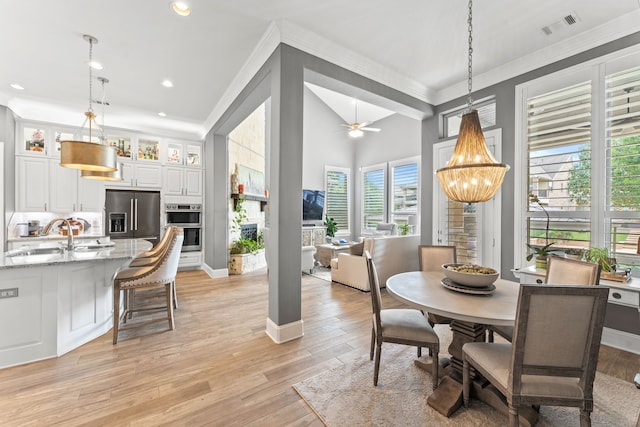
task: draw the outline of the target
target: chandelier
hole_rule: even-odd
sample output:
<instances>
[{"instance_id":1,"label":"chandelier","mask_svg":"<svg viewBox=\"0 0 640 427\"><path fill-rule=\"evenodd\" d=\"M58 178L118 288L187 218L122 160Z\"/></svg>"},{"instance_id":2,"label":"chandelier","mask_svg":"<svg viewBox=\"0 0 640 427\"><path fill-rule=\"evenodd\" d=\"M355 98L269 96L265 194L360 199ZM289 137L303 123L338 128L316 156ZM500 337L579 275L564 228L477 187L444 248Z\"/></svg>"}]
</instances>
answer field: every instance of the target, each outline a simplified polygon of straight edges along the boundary
<instances>
[{"instance_id":1,"label":"chandelier","mask_svg":"<svg viewBox=\"0 0 640 427\"><path fill-rule=\"evenodd\" d=\"M69 140L61 141L61 150L60 165L64 167L93 171L110 172L116 171L117 167L117 152L112 148L102 144L92 142L92 131L95 126L95 114L92 108L92 68L90 64L89 69L89 105L82 128L88 123L89 135L89 142ZM89 63L92 64L92 54L93 44L99 42L95 37L88 35L82 36L90 44L89 55Z\"/></svg>"},{"instance_id":2,"label":"chandelier","mask_svg":"<svg viewBox=\"0 0 640 427\"><path fill-rule=\"evenodd\" d=\"M452 157L443 168L438 169L436 173L441 187L448 198L454 201L472 203L488 201L496 194L503 182L505 174L509 170L509 166L496 160L488 149L481 127L477 110L473 109L472 86L472 0L469 0L468 7L468 99L467 112L463 114L457 140Z\"/></svg>"},{"instance_id":3,"label":"chandelier","mask_svg":"<svg viewBox=\"0 0 640 427\"><path fill-rule=\"evenodd\" d=\"M105 171L81 170L81 177L87 179L107 181L122 181L122 164L117 164L117 169L111 172ZM104 77L96 77L101 82L102 90L102 97L100 101L102 109L102 124L100 136L101 144L107 146L107 138L104 132L105 121L104 117L105 107L108 104L105 99L105 84L110 81Z\"/></svg>"}]
</instances>

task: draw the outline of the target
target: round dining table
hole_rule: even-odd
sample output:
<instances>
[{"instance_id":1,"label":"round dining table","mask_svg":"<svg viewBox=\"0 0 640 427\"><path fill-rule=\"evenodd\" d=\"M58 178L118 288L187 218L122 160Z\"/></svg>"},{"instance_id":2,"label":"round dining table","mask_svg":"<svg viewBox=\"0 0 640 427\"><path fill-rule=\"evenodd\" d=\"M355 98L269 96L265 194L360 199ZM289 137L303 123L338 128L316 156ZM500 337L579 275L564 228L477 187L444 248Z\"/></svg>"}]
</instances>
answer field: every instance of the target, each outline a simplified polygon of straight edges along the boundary
<instances>
[{"instance_id":1,"label":"round dining table","mask_svg":"<svg viewBox=\"0 0 640 427\"><path fill-rule=\"evenodd\" d=\"M386 283L387 292L395 298L412 307L426 312L440 315L451 319L452 341L448 349L451 358L444 370L446 374L437 389L428 398L428 404L441 413L448 417L460 407L462 402L462 347L465 343L485 341L486 325L513 326L515 322L520 283L498 279L493 284L496 289L490 290L465 291L470 293L452 290L443 284L444 274L438 271L411 271L391 276ZM488 386L478 374L472 371L475 396L489 404L502 412L509 413L503 396L494 388ZM520 415L524 425L535 425L537 414L526 411ZM416 359L416 365L430 372L430 364Z\"/></svg>"}]
</instances>

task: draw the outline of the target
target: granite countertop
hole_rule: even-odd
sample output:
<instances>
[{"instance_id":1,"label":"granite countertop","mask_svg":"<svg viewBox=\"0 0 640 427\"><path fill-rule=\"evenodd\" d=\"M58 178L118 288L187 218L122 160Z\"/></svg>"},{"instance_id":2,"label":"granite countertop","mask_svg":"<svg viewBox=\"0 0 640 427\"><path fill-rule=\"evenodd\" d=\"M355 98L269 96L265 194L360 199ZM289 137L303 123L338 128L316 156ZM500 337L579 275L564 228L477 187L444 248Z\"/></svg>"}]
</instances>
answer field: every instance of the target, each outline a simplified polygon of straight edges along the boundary
<instances>
[{"instance_id":1,"label":"granite countertop","mask_svg":"<svg viewBox=\"0 0 640 427\"><path fill-rule=\"evenodd\" d=\"M131 259L140 253L148 250L152 247L151 243L143 239L118 239L102 244L96 243L84 248L80 247L72 251L65 251L50 253L39 253L28 255L20 249L14 250L0 254L0 270L9 268L41 266L74 262L81 262L101 260L127 259ZM44 250L61 247L61 245L51 242L34 245L29 245L29 249Z\"/></svg>"},{"instance_id":2,"label":"granite countertop","mask_svg":"<svg viewBox=\"0 0 640 427\"><path fill-rule=\"evenodd\" d=\"M53 234L49 235L30 236L18 237L12 237L7 239L8 242L23 242L26 244L30 244L34 242L53 241L65 241L69 238L60 234ZM73 235L74 242L76 240L97 239L101 239L106 236L99 234L94 235L92 234L82 234L78 235Z\"/></svg>"}]
</instances>

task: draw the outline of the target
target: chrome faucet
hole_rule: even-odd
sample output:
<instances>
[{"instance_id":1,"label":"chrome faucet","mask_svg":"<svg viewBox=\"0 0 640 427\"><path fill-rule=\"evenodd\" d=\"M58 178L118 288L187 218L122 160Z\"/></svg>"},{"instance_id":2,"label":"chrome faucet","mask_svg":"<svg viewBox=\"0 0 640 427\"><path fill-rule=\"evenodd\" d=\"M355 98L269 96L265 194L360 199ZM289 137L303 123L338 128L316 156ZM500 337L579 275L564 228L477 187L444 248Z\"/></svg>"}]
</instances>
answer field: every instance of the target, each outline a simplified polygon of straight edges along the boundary
<instances>
[{"instance_id":1,"label":"chrome faucet","mask_svg":"<svg viewBox=\"0 0 640 427\"><path fill-rule=\"evenodd\" d=\"M53 219L46 225L42 231L43 235L47 235L54 224L59 221L64 221L67 227L68 231L68 235L67 250L72 251L74 248L73 234L71 225L69 219L59 217Z\"/></svg>"}]
</instances>

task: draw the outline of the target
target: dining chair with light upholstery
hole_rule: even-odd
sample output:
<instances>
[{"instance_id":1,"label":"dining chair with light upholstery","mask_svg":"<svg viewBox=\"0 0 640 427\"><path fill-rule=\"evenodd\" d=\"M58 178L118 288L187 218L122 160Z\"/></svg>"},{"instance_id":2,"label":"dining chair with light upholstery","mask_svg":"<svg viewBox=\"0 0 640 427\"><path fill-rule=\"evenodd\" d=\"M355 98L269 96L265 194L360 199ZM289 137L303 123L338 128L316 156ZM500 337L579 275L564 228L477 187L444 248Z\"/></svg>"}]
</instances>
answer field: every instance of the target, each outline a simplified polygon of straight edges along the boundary
<instances>
[{"instance_id":1,"label":"dining chair with light upholstery","mask_svg":"<svg viewBox=\"0 0 640 427\"><path fill-rule=\"evenodd\" d=\"M167 320L170 330L174 330L173 305L173 298L175 282L184 235L181 228L176 228L168 248L163 257L154 264L137 267L130 267L122 269L116 272L113 285L114 296L113 301L113 344L117 344L119 331L144 326L155 322ZM152 288L164 288L166 304L143 306L138 305L130 298L126 299L122 315L120 315L120 298L121 292L126 293L131 290L151 289ZM146 311L165 310L167 314L166 318L152 318L148 320L127 324L128 313Z\"/></svg>"},{"instance_id":2,"label":"dining chair with light upholstery","mask_svg":"<svg viewBox=\"0 0 640 427\"><path fill-rule=\"evenodd\" d=\"M439 338L425 317L418 309L383 309L381 294L378 278L374 263L369 252L365 250L364 255L366 259L371 292L373 314L372 319L372 327L370 355L372 361L375 353L374 386L377 386L382 345L384 342L416 346L418 350L418 357L420 357L422 347L427 347L433 356L432 371L433 388L438 387L438 368Z\"/></svg>"},{"instance_id":3,"label":"dining chair with light upholstery","mask_svg":"<svg viewBox=\"0 0 640 427\"><path fill-rule=\"evenodd\" d=\"M464 344L462 348L463 364L463 403L468 407L470 402L471 366L493 385L505 396L509 409L509 426L514 427L519 425L518 410L525 406L570 406L580 408L580 426L590 426L590 415L593 410L593 386L609 290L605 287L574 285L521 285L517 307L515 329L512 343L499 343L477 342Z\"/></svg>"},{"instance_id":4,"label":"dining chair with light upholstery","mask_svg":"<svg viewBox=\"0 0 640 427\"><path fill-rule=\"evenodd\" d=\"M419 267L421 271L434 271L439 272L443 269L440 267L444 264L456 264L456 246L426 245L419 245L418 249L419 261ZM451 319L447 317L431 313L427 313L427 318L432 327L436 324L451 324Z\"/></svg>"},{"instance_id":5,"label":"dining chair with light upholstery","mask_svg":"<svg viewBox=\"0 0 640 427\"><path fill-rule=\"evenodd\" d=\"M596 285L599 283L600 271L600 265L596 263L592 263L583 261L555 256L549 256L544 283L558 285ZM513 326L501 326L491 325L486 327L489 331L488 342L493 342L495 332L510 342L513 335Z\"/></svg>"}]
</instances>

